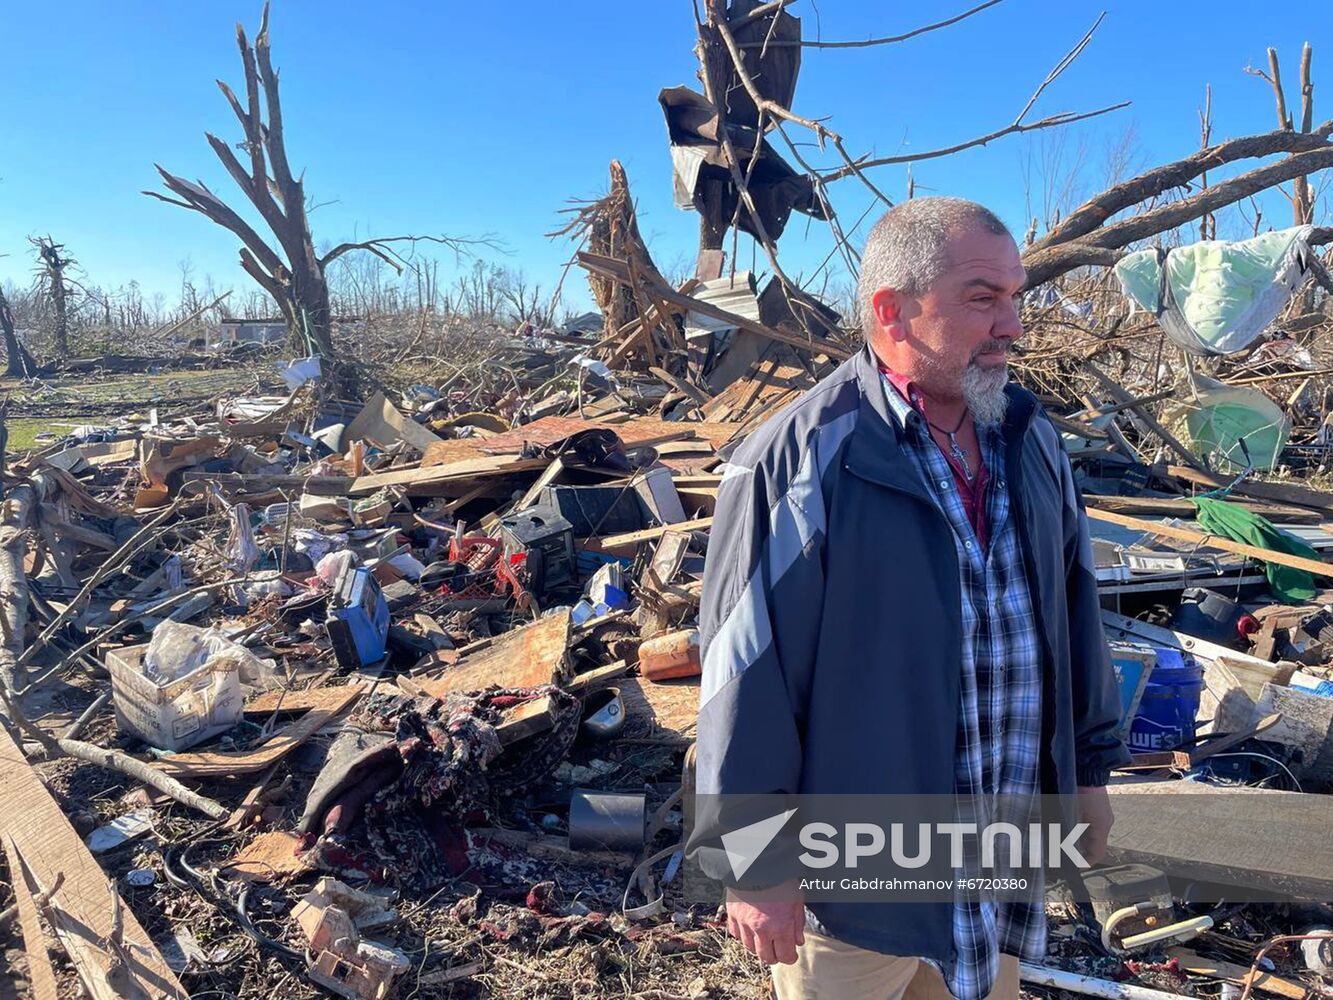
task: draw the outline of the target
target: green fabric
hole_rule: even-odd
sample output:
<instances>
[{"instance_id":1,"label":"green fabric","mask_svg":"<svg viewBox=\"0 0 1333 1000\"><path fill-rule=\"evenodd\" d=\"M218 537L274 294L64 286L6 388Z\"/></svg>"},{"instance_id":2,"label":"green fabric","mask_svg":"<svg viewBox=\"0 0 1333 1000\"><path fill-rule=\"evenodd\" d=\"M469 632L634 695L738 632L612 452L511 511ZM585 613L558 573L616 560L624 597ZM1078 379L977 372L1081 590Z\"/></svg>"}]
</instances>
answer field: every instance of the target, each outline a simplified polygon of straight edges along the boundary
<instances>
[{"instance_id":1,"label":"green fabric","mask_svg":"<svg viewBox=\"0 0 1333 1000\"><path fill-rule=\"evenodd\" d=\"M1231 540L1269 549L1286 554L1321 560L1320 553L1296 537L1279 529L1265 518L1235 504L1212 498L1195 498L1193 502L1198 509L1197 522L1206 531ZM1267 579L1274 594L1287 603L1308 602L1316 596L1313 574L1301 570L1265 561Z\"/></svg>"}]
</instances>

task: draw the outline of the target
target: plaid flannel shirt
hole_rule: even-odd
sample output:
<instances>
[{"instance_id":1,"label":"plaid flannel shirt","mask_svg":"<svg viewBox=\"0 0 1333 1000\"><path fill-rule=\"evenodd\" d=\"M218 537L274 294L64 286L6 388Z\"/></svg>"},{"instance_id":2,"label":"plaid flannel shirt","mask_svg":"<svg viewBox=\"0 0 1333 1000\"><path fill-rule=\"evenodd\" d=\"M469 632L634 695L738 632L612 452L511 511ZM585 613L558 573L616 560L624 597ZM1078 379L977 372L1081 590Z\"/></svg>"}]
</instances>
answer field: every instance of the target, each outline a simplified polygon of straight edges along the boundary
<instances>
[{"instance_id":1,"label":"plaid flannel shirt","mask_svg":"<svg viewBox=\"0 0 1333 1000\"><path fill-rule=\"evenodd\" d=\"M882 376L890 411L904 429L904 443L953 530L960 575L963 636L959 726L955 764L955 795L961 800L985 803L1001 795L1027 798L1040 792L1041 656L1032 603L1004 474L1002 443L998 430L979 431L984 461L992 475L985 499L989 539L983 551L970 524L947 461L929 433L923 416ZM977 1000L989 994L997 976L999 955L1004 952L1028 961L1042 961L1046 951L1046 928L1041 871L1030 872L1026 901L958 894L952 919L956 959L942 969L951 992L961 1000Z\"/></svg>"}]
</instances>

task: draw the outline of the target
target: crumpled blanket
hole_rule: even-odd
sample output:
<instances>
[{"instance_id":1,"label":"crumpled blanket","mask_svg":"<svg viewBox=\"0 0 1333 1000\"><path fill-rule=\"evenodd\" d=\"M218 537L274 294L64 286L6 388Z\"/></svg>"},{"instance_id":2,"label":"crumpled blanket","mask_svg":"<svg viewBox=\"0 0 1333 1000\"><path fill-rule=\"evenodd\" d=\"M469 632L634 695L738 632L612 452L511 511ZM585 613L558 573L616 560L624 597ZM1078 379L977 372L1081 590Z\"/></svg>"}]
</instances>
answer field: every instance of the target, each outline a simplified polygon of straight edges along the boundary
<instances>
[{"instance_id":1,"label":"crumpled blanket","mask_svg":"<svg viewBox=\"0 0 1333 1000\"><path fill-rule=\"evenodd\" d=\"M429 891L468 866L465 825L492 819L496 797L518 793L548 775L565 758L579 729L579 700L554 685L518 689L490 688L480 692L452 693L439 700L389 693L373 695L349 718L311 792L298 830L314 838L310 858L322 868L342 873L394 877L402 885ZM506 755L496 729L507 710L544 696L551 700L552 728L525 741L520 753ZM364 833L365 849L357 848L357 832Z\"/></svg>"}]
</instances>

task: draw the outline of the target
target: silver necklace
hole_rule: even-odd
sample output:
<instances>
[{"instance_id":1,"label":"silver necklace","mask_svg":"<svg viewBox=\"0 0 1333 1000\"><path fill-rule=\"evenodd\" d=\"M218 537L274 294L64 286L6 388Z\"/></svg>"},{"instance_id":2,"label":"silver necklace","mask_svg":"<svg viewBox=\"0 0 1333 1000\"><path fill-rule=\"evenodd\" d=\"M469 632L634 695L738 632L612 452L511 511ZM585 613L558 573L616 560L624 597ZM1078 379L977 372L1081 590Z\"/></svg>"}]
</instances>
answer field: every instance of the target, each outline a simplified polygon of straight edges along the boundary
<instances>
[{"instance_id":1,"label":"silver necklace","mask_svg":"<svg viewBox=\"0 0 1333 1000\"><path fill-rule=\"evenodd\" d=\"M974 479L967 458L968 453L957 441L956 434L960 429L968 414L965 409L953 431L945 429L925 418L928 426L947 437L952 455L962 467L965 479L970 485Z\"/></svg>"}]
</instances>

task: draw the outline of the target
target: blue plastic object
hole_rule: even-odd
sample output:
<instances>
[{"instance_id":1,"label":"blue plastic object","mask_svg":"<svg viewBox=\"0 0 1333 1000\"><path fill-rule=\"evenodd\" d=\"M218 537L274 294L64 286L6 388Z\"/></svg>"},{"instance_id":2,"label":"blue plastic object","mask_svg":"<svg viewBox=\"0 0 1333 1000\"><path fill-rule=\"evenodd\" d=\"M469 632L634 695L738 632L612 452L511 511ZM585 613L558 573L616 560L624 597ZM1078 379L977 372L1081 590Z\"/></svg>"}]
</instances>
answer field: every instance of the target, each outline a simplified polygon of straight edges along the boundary
<instances>
[{"instance_id":1,"label":"blue plastic object","mask_svg":"<svg viewBox=\"0 0 1333 1000\"><path fill-rule=\"evenodd\" d=\"M326 625L337 663L344 669L361 669L379 661L385 656L390 617L388 606L377 582L369 569L362 567L348 567L339 578Z\"/></svg>"},{"instance_id":2,"label":"blue plastic object","mask_svg":"<svg viewBox=\"0 0 1333 1000\"><path fill-rule=\"evenodd\" d=\"M1195 733L1195 718L1199 708L1201 692L1204 686L1202 667L1192 658L1176 649L1157 649L1157 664L1150 676L1129 734L1129 748L1136 752L1172 750L1193 740Z\"/></svg>"}]
</instances>

